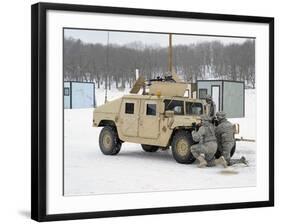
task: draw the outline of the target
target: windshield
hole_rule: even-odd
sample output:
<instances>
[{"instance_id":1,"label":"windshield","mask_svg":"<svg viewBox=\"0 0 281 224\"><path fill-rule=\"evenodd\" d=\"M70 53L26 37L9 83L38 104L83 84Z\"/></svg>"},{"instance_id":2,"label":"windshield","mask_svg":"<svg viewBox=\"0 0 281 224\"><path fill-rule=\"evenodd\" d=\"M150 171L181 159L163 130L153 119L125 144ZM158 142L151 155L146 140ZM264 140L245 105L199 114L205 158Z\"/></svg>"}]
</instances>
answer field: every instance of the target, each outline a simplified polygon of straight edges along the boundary
<instances>
[{"instance_id":1,"label":"windshield","mask_svg":"<svg viewBox=\"0 0 281 224\"><path fill-rule=\"evenodd\" d=\"M186 114L189 115L199 115L203 114L203 107L201 103L195 102L186 102Z\"/></svg>"}]
</instances>

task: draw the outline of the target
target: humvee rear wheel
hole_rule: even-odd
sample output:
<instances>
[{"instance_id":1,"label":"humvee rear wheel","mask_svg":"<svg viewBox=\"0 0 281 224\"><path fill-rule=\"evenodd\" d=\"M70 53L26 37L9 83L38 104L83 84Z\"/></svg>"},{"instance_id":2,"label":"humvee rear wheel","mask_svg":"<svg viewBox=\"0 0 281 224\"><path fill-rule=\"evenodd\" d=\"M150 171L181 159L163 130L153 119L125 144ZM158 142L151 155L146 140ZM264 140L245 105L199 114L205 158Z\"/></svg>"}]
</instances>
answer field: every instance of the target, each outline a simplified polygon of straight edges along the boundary
<instances>
[{"instance_id":1,"label":"humvee rear wheel","mask_svg":"<svg viewBox=\"0 0 281 224\"><path fill-rule=\"evenodd\" d=\"M121 142L119 138L117 133L116 128L109 126L105 126L101 131L99 138L99 145L101 150L103 154L108 155L115 155L120 151L122 143Z\"/></svg>"},{"instance_id":2,"label":"humvee rear wheel","mask_svg":"<svg viewBox=\"0 0 281 224\"><path fill-rule=\"evenodd\" d=\"M147 145L141 144L142 148L145 152L155 152L160 148L157 146Z\"/></svg>"},{"instance_id":3,"label":"humvee rear wheel","mask_svg":"<svg viewBox=\"0 0 281 224\"><path fill-rule=\"evenodd\" d=\"M195 160L195 159L192 154L190 148L193 143L192 137L190 133L186 131L178 131L174 136L172 142L172 153L175 160L179 163L189 164L194 162Z\"/></svg>"}]
</instances>

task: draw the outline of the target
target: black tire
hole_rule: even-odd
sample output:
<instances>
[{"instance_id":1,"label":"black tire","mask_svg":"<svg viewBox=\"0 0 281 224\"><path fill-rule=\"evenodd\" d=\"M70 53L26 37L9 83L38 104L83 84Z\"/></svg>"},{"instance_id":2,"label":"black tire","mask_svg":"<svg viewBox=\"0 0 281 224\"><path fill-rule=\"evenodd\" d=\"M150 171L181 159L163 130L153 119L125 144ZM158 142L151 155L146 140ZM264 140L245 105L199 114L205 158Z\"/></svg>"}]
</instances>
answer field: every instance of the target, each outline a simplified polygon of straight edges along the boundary
<instances>
[{"instance_id":1,"label":"black tire","mask_svg":"<svg viewBox=\"0 0 281 224\"><path fill-rule=\"evenodd\" d=\"M145 152L155 152L160 148L157 146L149 145L141 144L142 148Z\"/></svg>"},{"instance_id":2,"label":"black tire","mask_svg":"<svg viewBox=\"0 0 281 224\"><path fill-rule=\"evenodd\" d=\"M172 142L172 153L175 160L179 163L186 164L190 164L194 162L196 160L195 159L192 154L190 149L191 145L195 142L193 142L191 134L187 131L177 131L173 137Z\"/></svg>"},{"instance_id":3,"label":"black tire","mask_svg":"<svg viewBox=\"0 0 281 224\"><path fill-rule=\"evenodd\" d=\"M118 154L121 148L122 143L119 138L115 127L107 126L105 126L101 131L100 135L99 136L99 144L101 152L106 155L114 155Z\"/></svg>"},{"instance_id":4,"label":"black tire","mask_svg":"<svg viewBox=\"0 0 281 224\"><path fill-rule=\"evenodd\" d=\"M236 150L236 140L232 149L231 148L230 157L232 157L233 156ZM221 153L218 149L215 155L215 159L216 157L218 159L221 155Z\"/></svg>"}]
</instances>

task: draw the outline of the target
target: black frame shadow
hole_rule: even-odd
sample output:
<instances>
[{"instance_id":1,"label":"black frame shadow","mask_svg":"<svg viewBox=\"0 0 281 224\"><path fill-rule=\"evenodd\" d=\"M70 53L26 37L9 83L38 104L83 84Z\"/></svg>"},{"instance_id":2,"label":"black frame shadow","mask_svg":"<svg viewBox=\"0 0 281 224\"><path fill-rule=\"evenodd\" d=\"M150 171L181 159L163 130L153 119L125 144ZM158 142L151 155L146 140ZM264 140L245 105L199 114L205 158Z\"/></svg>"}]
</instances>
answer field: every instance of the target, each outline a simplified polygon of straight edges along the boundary
<instances>
[{"instance_id":1,"label":"black frame shadow","mask_svg":"<svg viewBox=\"0 0 281 224\"><path fill-rule=\"evenodd\" d=\"M31 15L31 42L32 40L31 49L31 113L31 162L31 174L32 178L31 183L31 218L37 221L50 221L109 217L170 213L187 212L213 210L232 209L262 207L274 206L274 18L268 17L259 17L235 15L200 13L177 11L152 10L148 9L125 8L96 6L65 4L43 3L32 4ZM47 125L46 116L46 37L46 12L49 10L58 10L80 12L95 12L117 14L164 17L173 18L182 18L203 19L223 21L263 23L269 25L269 121L269 201L264 201L204 205L188 206L166 207L107 211L59 214L46 215L46 142L46 129Z\"/></svg>"}]
</instances>

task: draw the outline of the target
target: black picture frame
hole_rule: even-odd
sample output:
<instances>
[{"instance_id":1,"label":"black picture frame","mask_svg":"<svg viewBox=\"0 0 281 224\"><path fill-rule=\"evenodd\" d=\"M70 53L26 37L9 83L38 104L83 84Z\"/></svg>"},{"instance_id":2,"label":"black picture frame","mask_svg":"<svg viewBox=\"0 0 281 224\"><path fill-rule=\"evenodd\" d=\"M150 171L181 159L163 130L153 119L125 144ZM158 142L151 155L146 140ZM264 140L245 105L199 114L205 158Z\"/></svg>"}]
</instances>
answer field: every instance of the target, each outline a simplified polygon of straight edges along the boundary
<instances>
[{"instance_id":1,"label":"black picture frame","mask_svg":"<svg viewBox=\"0 0 281 224\"><path fill-rule=\"evenodd\" d=\"M200 211L245 208L263 207L274 206L274 18L268 17L263 17L219 14L156 10L146 9L126 8L97 6L66 4L42 3L32 4L31 17L31 24L32 28L31 33L31 97L32 95L31 104L31 152L31 178L31 218L37 221L69 220L78 219L108 217L171 213ZM223 21L248 22L269 24L269 116L269 192L269 200L265 201L205 205L147 208L94 212L59 214L54 214L50 215L46 213L46 191L46 178L47 174L46 165L46 143L47 145L46 133L47 124L46 83L46 14L48 10L58 10L78 12L95 12L116 14L150 16L157 17L200 19Z\"/></svg>"}]
</instances>

